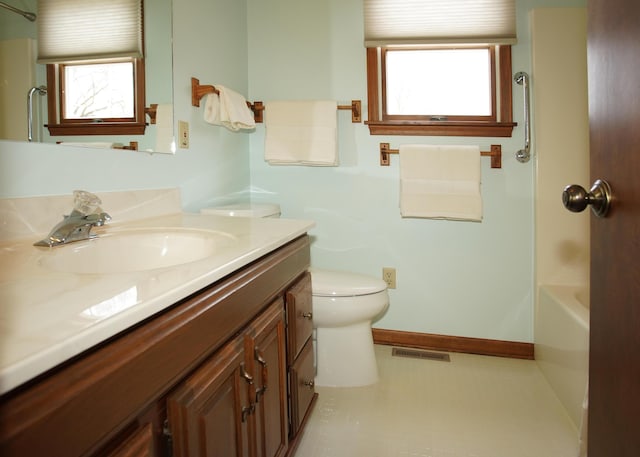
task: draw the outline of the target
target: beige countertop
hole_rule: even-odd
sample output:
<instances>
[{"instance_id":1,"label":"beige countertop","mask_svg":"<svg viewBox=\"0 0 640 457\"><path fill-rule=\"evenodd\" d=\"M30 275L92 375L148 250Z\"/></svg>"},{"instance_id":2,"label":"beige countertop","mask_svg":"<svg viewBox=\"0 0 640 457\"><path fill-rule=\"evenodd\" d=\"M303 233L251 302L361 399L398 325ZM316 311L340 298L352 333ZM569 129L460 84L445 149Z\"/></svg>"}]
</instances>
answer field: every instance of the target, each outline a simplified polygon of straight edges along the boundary
<instances>
[{"instance_id":1,"label":"beige countertop","mask_svg":"<svg viewBox=\"0 0 640 457\"><path fill-rule=\"evenodd\" d=\"M108 225L93 230L99 235L97 239L51 248L37 248L31 244L40 238L4 241L0 245L0 395L10 390L156 313L305 233L315 224L311 221L280 219L256 219L180 213ZM104 273L79 273L60 271L48 267L48 259L59 250L69 249L82 243L99 243L101 238L134 229L211 231L225 234L229 242L222 242L214 254L195 261L169 267L136 271Z\"/></svg>"}]
</instances>

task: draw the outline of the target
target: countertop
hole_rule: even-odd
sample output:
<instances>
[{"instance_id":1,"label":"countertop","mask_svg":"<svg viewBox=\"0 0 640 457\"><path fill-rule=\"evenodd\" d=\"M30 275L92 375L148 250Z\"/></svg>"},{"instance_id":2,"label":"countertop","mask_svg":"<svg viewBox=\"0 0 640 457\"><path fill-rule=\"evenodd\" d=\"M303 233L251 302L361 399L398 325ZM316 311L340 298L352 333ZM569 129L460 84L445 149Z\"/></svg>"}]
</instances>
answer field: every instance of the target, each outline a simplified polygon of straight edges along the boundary
<instances>
[{"instance_id":1,"label":"countertop","mask_svg":"<svg viewBox=\"0 0 640 457\"><path fill-rule=\"evenodd\" d=\"M59 272L46 267L46 258L58 249L66 249L79 243L51 248L39 248L32 246L37 238L0 243L0 394L8 391L168 307L305 233L315 225L312 221L280 219L256 219L182 213L168 215L118 224L110 224L94 229L99 238L78 243L100 242L100 235L113 235L120 231L132 229L186 229L221 232L229 235L230 242L221 244L214 255L181 265L149 270L101 274Z\"/></svg>"}]
</instances>

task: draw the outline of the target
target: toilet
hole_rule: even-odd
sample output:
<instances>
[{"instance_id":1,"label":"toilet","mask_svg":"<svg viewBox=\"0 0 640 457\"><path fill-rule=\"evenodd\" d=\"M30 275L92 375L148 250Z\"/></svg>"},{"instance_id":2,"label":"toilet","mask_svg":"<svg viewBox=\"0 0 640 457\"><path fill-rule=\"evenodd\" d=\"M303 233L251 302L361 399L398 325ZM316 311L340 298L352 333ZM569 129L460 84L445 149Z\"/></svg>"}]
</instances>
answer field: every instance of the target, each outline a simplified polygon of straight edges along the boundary
<instances>
[{"instance_id":1,"label":"toilet","mask_svg":"<svg viewBox=\"0 0 640 457\"><path fill-rule=\"evenodd\" d=\"M312 288L312 309L315 338L316 366L315 384L319 386L334 387L356 387L374 384L378 381L378 372L371 329L371 322L383 313L389 305L389 300L386 283L381 279L354 273L311 268ZM202 209L200 213L242 217L280 217L280 207L276 204L243 203L241 204Z\"/></svg>"},{"instance_id":2,"label":"toilet","mask_svg":"<svg viewBox=\"0 0 640 457\"><path fill-rule=\"evenodd\" d=\"M383 280L364 275L339 271L322 270L310 268L312 280L312 294L313 322L316 333L316 358L317 366L315 384L319 386L338 387L354 387L375 384L379 379L371 329L372 320L385 311L389 303L386 283Z\"/></svg>"}]
</instances>

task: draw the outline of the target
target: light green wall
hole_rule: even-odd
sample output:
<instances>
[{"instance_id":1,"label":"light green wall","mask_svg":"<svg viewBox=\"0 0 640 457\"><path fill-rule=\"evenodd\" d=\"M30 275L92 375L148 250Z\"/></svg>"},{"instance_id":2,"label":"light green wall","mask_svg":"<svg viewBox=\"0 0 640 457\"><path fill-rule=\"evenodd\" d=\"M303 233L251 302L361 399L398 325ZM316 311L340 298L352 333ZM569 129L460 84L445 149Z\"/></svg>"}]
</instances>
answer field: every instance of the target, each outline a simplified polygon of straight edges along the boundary
<instances>
[{"instance_id":1,"label":"light green wall","mask_svg":"<svg viewBox=\"0 0 640 457\"><path fill-rule=\"evenodd\" d=\"M523 144L522 87L514 84L514 117L519 124L512 138L463 138L371 136L364 124L351 124L348 112L339 113L339 145L341 166L336 168L286 167L268 166L263 159L264 128L260 126L251 139L251 181L256 199L280 202L285 217L314 219L318 226L313 230L312 263L317 267L354 271L379 276L384 266L397 268L397 289L390 291L391 303L388 312L374 327L398 330L527 342L532 342L533 294L533 181L535 162L521 164L515 160L515 153ZM353 99L362 99L366 113L366 73L361 0L248 0L249 34L249 78L250 96L261 100L334 99L343 104ZM485 219L480 223L419 219L401 219L399 212L398 156L392 156L390 167L379 167L379 142L390 142L393 148L405 143L478 144L484 151L493 143L503 144L503 169L490 169L488 158L482 160L482 190ZM517 1L519 44L513 47L513 71L530 71L530 46L528 13L532 7L585 2Z\"/></svg>"}]
</instances>

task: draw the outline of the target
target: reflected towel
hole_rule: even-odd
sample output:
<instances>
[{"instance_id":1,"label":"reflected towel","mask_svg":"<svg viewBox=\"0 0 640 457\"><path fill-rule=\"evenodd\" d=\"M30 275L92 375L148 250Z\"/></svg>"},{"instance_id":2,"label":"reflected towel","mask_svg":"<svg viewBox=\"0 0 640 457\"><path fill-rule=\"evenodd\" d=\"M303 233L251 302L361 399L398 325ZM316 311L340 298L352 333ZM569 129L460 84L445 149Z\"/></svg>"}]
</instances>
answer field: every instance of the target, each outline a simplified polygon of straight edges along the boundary
<instances>
[{"instance_id":1,"label":"reflected towel","mask_svg":"<svg viewBox=\"0 0 640 457\"><path fill-rule=\"evenodd\" d=\"M443 219L478 221L482 221L482 200L480 190L480 151L478 146L400 145L400 207L402 217L413 217Z\"/></svg>"},{"instance_id":2,"label":"reflected towel","mask_svg":"<svg viewBox=\"0 0 640 457\"><path fill-rule=\"evenodd\" d=\"M248 106L245 98L241 95L232 90L220 85L216 85L219 94L212 93L207 95L204 112L204 120L213 125L221 125L232 131L247 130L255 129L255 119L252 111Z\"/></svg>"},{"instance_id":3,"label":"reflected towel","mask_svg":"<svg viewBox=\"0 0 640 457\"><path fill-rule=\"evenodd\" d=\"M159 152L168 152L175 153L176 147L173 132L174 134L173 121L173 104L159 104L157 108L156 117L156 142L154 151Z\"/></svg>"},{"instance_id":4,"label":"reflected towel","mask_svg":"<svg viewBox=\"0 0 640 457\"><path fill-rule=\"evenodd\" d=\"M337 101L277 101L265 103L265 159L269 164L276 165L280 164L320 166L338 166L337 135Z\"/></svg>"}]
</instances>

